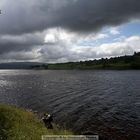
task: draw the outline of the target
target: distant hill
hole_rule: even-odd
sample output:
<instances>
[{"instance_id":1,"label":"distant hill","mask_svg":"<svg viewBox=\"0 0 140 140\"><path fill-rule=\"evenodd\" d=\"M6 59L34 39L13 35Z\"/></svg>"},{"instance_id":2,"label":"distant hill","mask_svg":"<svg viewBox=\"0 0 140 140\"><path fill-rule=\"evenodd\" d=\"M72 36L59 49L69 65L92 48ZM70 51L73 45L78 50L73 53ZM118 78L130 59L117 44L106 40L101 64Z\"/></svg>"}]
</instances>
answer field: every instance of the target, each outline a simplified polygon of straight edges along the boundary
<instances>
[{"instance_id":1,"label":"distant hill","mask_svg":"<svg viewBox=\"0 0 140 140\"><path fill-rule=\"evenodd\" d=\"M10 62L8 63L0 63L0 69L46 69L47 65L46 63L31 62Z\"/></svg>"},{"instance_id":2,"label":"distant hill","mask_svg":"<svg viewBox=\"0 0 140 140\"><path fill-rule=\"evenodd\" d=\"M134 69L140 69L140 52L138 53L134 53L134 55L130 56L123 56L110 58L108 59L109 58L104 58L97 60L82 61L78 62L59 63L57 64L50 64L48 65L48 69L61 69L59 70L64 69L102 69L117 70Z\"/></svg>"},{"instance_id":3,"label":"distant hill","mask_svg":"<svg viewBox=\"0 0 140 140\"><path fill-rule=\"evenodd\" d=\"M80 69L94 69L96 70L101 69L106 70L104 69L113 70L138 69L140 70L140 52L137 53L134 53L134 55L130 56L125 55L127 56L114 57L107 59L109 58L104 58L97 60L82 61L78 62L59 63L53 64L42 63L34 62L18 62L4 63L0 63L0 69L49 69L53 70L54 69L59 70Z\"/></svg>"}]
</instances>

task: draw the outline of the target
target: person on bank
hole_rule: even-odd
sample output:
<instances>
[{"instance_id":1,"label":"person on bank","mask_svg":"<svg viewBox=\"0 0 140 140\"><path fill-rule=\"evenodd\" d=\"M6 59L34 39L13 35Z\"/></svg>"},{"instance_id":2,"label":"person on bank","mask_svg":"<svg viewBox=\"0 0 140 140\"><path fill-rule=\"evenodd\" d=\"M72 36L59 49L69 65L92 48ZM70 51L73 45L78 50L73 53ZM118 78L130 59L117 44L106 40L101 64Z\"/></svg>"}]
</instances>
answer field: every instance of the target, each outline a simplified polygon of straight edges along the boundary
<instances>
[{"instance_id":1,"label":"person on bank","mask_svg":"<svg viewBox=\"0 0 140 140\"><path fill-rule=\"evenodd\" d=\"M42 121L43 121L46 127L46 128L51 129L53 129L53 125L52 124L53 120L53 116L49 114L45 113L47 114L44 114L43 118L42 116Z\"/></svg>"}]
</instances>

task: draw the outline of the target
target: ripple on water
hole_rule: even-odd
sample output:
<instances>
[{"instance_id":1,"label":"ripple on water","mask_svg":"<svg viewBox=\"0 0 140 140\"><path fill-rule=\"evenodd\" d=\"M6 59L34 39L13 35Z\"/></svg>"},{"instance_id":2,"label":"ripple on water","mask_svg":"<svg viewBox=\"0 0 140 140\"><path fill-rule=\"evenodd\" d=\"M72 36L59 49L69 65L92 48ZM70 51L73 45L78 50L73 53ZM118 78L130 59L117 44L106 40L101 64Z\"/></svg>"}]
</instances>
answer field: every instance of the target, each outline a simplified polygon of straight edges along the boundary
<instances>
[{"instance_id":1,"label":"ripple on water","mask_svg":"<svg viewBox=\"0 0 140 140\"><path fill-rule=\"evenodd\" d=\"M72 128L75 132L92 131L97 132L101 134L118 136L122 135L129 139L133 138L134 139L140 138L140 124L139 126L140 118L140 89L139 85L140 81L140 71L35 71L19 70L13 71L7 70L9 71L0 71L0 102L11 103L24 107L39 111L40 112L49 112L53 113L55 117L55 121L64 126Z\"/></svg>"}]
</instances>

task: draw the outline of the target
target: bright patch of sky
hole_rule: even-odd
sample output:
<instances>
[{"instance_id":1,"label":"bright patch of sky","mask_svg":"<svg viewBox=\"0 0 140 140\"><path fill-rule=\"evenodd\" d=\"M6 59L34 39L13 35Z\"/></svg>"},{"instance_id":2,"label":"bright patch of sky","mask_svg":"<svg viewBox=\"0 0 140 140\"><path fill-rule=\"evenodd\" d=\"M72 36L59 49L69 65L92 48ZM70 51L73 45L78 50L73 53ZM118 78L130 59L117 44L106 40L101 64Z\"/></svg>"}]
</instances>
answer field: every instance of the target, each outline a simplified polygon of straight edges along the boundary
<instances>
[{"instance_id":1,"label":"bright patch of sky","mask_svg":"<svg viewBox=\"0 0 140 140\"><path fill-rule=\"evenodd\" d=\"M121 30L122 34L126 36L127 37L135 35L140 35L140 21L134 21L136 22L132 22L122 25Z\"/></svg>"},{"instance_id":2,"label":"bright patch of sky","mask_svg":"<svg viewBox=\"0 0 140 140\"><path fill-rule=\"evenodd\" d=\"M70 32L64 29L60 28L54 28L46 30L46 35L44 39L44 43L45 43L44 47L40 50L40 54L41 58L40 61L48 60L48 62L53 62L51 63L60 62L76 61L85 60L91 60L101 58L120 56L127 55L131 55L135 52L140 52L140 46L139 48L140 40L140 36L139 31L140 33L139 25L140 27L140 22L132 22L128 24L124 24L120 26L114 27L106 28L101 31L96 33L94 32L89 33L85 34L79 34L74 32ZM57 57L57 62L56 60Z\"/></svg>"},{"instance_id":3,"label":"bright patch of sky","mask_svg":"<svg viewBox=\"0 0 140 140\"><path fill-rule=\"evenodd\" d=\"M81 46L91 46L96 47L103 44L108 43L112 43L117 41L121 41L129 37L134 36L140 36L140 21L134 21L136 22L131 22L126 24L120 25L122 26L107 28L103 29L102 31L95 35L96 34L92 34L88 35L90 36L89 38L87 37L89 39L84 39L79 42L78 45ZM92 36L93 38L90 37Z\"/></svg>"}]
</instances>

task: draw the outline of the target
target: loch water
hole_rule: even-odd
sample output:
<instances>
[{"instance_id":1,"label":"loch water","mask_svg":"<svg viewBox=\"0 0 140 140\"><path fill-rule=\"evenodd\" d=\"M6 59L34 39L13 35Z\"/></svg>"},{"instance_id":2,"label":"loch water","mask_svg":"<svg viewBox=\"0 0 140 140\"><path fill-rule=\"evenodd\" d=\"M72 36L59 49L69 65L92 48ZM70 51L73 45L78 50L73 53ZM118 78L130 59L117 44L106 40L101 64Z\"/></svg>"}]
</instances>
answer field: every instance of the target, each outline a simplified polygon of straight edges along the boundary
<instances>
[{"instance_id":1,"label":"loch water","mask_svg":"<svg viewBox=\"0 0 140 140\"><path fill-rule=\"evenodd\" d=\"M59 125L73 130L75 133L80 134L84 132L92 132L95 134L103 135L114 138L119 139L140 139L140 71L116 71L102 70L96 71L88 70L85 71L79 70L17 70L0 70L0 103L7 103L12 104L29 109L40 112L48 112L53 114L55 123L59 124Z\"/></svg>"}]
</instances>

